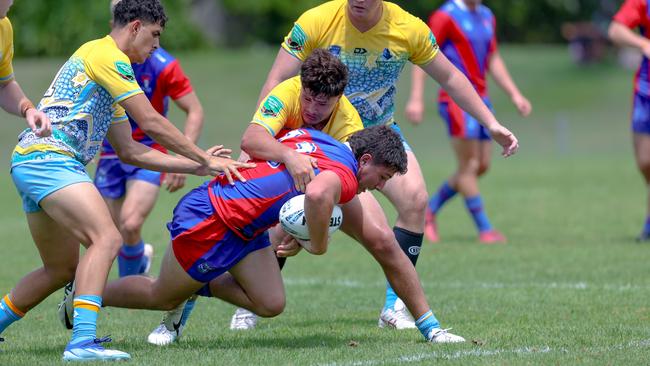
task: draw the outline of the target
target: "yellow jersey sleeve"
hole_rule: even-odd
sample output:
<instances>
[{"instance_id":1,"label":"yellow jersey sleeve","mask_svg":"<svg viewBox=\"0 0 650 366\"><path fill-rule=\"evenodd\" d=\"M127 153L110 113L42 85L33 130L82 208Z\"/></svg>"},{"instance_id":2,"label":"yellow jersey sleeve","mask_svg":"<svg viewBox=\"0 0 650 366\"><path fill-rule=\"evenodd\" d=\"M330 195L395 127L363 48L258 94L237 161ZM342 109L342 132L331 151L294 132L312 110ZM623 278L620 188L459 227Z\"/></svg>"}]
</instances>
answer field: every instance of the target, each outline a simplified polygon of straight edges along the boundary
<instances>
[{"instance_id":1,"label":"yellow jersey sleeve","mask_svg":"<svg viewBox=\"0 0 650 366\"><path fill-rule=\"evenodd\" d=\"M299 111L300 82L299 77L293 77L277 85L262 102L255 114L251 123L257 124L263 127L273 136L277 135L283 128L296 128L300 127L300 117L296 115L296 111Z\"/></svg>"},{"instance_id":2,"label":"yellow jersey sleeve","mask_svg":"<svg viewBox=\"0 0 650 366\"><path fill-rule=\"evenodd\" d=\"M143 92L137 82L128 57L107 40L96 46L84 59L85 66L89 77L108 91L113 98L116 104L135 95ZM120 108L117 108L115 113L119 113Z\"/></svg>"},{"instance_id":3,"label":"yellow jersey sleeve","mask_svg":"<svg viewBox=\"0 0 650 366\"><path fill-rule=\"evenodd\" d=\"M14 52L13 41L13 31L11 23L7 17L6 17L0 21L0 83L6 83L14 79L14 75L12 61Z\"/></svg>"},{"instance_id":4,"label":"yellow jersey sleeve","mask_svg":"<svg viewBox=\"0 0 650 366\"><path fill-rule=\"evenodd\" d=\"M432 61L438 52L439 51L439 47L435 38L431 30L423 21L416 17L410 16L413 19L407 23L407 32L412 35L408 38L411 49L409 52L410 55L409 59L413 64L420 65L425 65Z\"/></svg>"},{"instance_id":5,"label":"yellow jersey sleeve","mask_svg":"<svg viewBox=\"0 0 650 366\"><path fill-rule=\"evenodd\" d=\"M308 10L302 14L294 24L288 35L284 39L282 46L286 51L300 60L304 61L318 45L318 38L321 33L319 28L320 24L319 7Z\"/></svg>"}]
</instances>

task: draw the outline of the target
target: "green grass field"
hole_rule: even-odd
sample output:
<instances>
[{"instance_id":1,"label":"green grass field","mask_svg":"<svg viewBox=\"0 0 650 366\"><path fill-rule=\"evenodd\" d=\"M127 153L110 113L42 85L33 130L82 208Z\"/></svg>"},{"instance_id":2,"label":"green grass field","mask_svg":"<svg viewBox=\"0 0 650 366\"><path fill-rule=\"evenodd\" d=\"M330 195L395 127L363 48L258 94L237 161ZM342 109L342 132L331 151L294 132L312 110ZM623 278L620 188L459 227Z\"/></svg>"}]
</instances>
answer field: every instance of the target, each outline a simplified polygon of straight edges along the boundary
<instances>
[{"instance_id":1,"label":"green grass field","mask_svg":"<svg viewBox=\"0 0 650 366\"><path fill-rule=\"evenodd\" d=\"M384 282L380 269L360 246L338 233L324 258L303 253L288 262L283 273L287 290L287 311L275 319L263 319L255 331L235 334L227 329L234 307L212 299L201 299L181 342L162 350L146 344L146 335L159 321L161 313L105 308L100 315L98 335L112 334L112 347L132 353L132 365L201 365L206 364L277 365L391 365L395 364L526 365L553 364L650 365L650 245L633 242L644 218L645 189L633 163L628 122L633 72L610 64L580 68L570 63L565 48L530 46L502 50L516 80L534 104L534 116L522 121L500 91L491 89L498 117L520 137L521 153L504 161L495 154L493 169L480 185L492 223L507 234L510 241L506 246L481 246L460 198L453 200L438 219L443 243L424 245L417 268L432 308L443 324L470 341L459 345L432 345L424 342L418 331L390 331L377 329L376 321L383 302ZM208 120L200 145L206 147L219 142L238 149L239 138L252 114L258 93L275 54L275 49L179 55L204 104ZM57 364L70 334L59 325L55 311L62 292L57 292L2 334L7 341L0 345L0 365ZM0 295L6 293L23 275L41 264L29 234L16 192L7 173L0 175L0 232L2 253L9 256L0 267ZM418 128L401 124L422 165L430 193L453 171L455 164L444 128L432 103L428 111L428 122ZM63 60L19 60L14 63L20 83L34 100L45 90ZM168 238L164 225L181 193L163 194L143 233L146 241L156 244L155 274ZM4 121L0 126L0 162L7 168L15 137L23 127L19 119L2 114ZM400 121L410 79L404 73L398 103ZM178 111L171 112L173 121L181 121ZM385 204L388 216L394 219L394 210ZM189 187L195 186L201 179L190 179Z\"/></svg>"}]
</instances>

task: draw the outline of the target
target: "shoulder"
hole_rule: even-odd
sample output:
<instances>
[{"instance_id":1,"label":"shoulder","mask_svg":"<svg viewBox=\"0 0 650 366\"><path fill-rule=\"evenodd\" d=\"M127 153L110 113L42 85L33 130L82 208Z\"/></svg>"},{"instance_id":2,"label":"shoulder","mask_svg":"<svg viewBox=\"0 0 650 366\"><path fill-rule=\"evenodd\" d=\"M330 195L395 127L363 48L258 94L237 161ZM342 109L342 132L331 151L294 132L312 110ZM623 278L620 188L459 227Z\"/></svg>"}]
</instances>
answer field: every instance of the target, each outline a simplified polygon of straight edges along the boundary
<instances>
[{"instance_id":1,"label":"shoulder","mask_svg":"<svg viewBox=\"0 0 650 366\"><path fill-rule=\"evenodd\" d=\"M490 8L482 4L479 8L479 11L482 16L486 18L494 18L494 15Z\"/></svg>"},{"instance_id":2,"label":"shoulder","mask_svg":"<svg viewBox=\"0 0 650 366\"><path fill-rule=\"evenodd\" d=\"M0 30L4 31L2 32L8 31L12 32L13 30L11 22L8 17L4 17L6 18L0 19Z\"/></svg>"},{"instance_id":3,"label":"shoulder","mask_svg":"<svg viewBox=\"0 0 650 366\"><path fill-rule=\"evenodd\" d=\"M74 55L79 57L92 64L98 63L99 64L119 64L124 63L128 64L130 69L130 59L118 48L113 40L110 36L106 36L106 37L88 42L84 44L76 51Z\"/></svg>"}]
</instances>

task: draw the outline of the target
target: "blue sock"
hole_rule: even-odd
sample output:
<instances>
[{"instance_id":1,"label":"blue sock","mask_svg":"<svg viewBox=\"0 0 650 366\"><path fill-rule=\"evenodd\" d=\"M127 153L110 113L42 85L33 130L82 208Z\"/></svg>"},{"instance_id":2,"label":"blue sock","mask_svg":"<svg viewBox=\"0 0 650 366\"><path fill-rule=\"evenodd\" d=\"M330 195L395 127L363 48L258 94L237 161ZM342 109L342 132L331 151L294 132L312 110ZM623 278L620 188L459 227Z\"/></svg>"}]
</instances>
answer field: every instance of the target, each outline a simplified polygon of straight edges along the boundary
<instances>
[{"instance_id":1,"label":"blue sock","mask_svg":"<svg viewBox=\"0 0 650 366\"><path fill-rule=\"evenodd\" d=\"M144 254L144 243L142 240L133 246L129 245L123 244L118 255L118 260L119 276L121 277L140 274L142 266Z\"/></svg>"},{"instance_id":2,"label":"blue sock","mask_svg":"<svg viewBox=\"0 0 650 366\"><path fill-rule=\"evenodd\" d=\"M96 325L99 309L101 308L102 300L101 296L91 295L79 295L74 298L73 332L70 344L74 344L88 340L92 340L96 338Z\"/></svg>"},{"instance_id":3,"label":"blue sock","mask_svg":"<svg viewBox=\"0 0 650 366\"><path fill-rule=\"evenodd\" d=\"M10 325L16 321L20 320L26 314L20 311L12 302L7 293L0 302L0 334Z\"/></svg>"},{"instance_id":4,"label":"blue sock","mask_svg":"<svg viewBox=\"0 0 650 366\"><path fill-rule=\"evenodd\" d=\"M197 299L189 299L186 303L185 308L184 306L183 312L181 318L181 323L184 327L189 317L195 306L196 302Z\"/></svg>"},{"instance_id":5,"label":"blue sock","mask_svg":"<svg viewBox=\"0 0 650 366\"><path fill-rule=\"evenodd\" d=\"M428 335L432 329L439 328L440 325L437 319L431 310L430 310L424 314L415 321L415 324L423 336L428 340Z\"/></svg>"},{"instance_id":6,"label":"blue sock","mask_svg":"<svg viewBox=\"0 0 650 366\"><path fill-rule=\"evenodd\" d=\"M387 281L386 288L386 297L385 302L384 309L394 309L394 306L396 301L398 297L397 295L388 282Z\"/></svg>"},{"instance_id":7,"label":"blue sock","mask_svg":"<svg viewBox=\"0 0 650 366\"><path fill-rule=\"evenodd\" d=\"M479 232L483 232L493 229L486 214L484 210L482 200L480 195L472 197L467 197L465 200L465 204L473 219Z\"/></svg>"},{"instance_id":8,"label":"blue sock","mask_svg":"<svg viewBox=\"0 0 650 366\"><path fill-rule=\"evenodd\" d=\"M648 234L650 234L650 217L649 215L646 219L643 230L643 233Z\"/></svg>"},{"instance_id":9,"label":"blue sock","mask_svg":"<svg viewBox=\"0 0 650 366\"><path fill-rule=\"evenodd\" d=\"M446 180L439 188L435 195L433 195L429 201L428 205L430 210L435 214L436 214L446 202L455 196L457 192L449 185Z\"/></svg>"}]
</instances>

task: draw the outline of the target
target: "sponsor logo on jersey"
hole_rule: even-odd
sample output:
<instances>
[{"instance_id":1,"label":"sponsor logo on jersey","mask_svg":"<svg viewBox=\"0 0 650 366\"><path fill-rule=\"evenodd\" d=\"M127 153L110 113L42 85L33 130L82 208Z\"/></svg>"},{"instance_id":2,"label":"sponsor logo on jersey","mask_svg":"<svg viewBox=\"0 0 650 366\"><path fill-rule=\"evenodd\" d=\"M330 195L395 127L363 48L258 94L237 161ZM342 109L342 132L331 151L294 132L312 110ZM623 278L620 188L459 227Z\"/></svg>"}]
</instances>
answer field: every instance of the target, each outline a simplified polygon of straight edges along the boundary
<instances>
[{"instance_id":1,"label":"sponsor logo on jersey","mask_svg":"<svg viewBox=\"0 0 650 366\"><path fill-rule=\"evenodd\" d=\"M335 45L333 45L329 47L329 52L333 55L337 57L340 55L341 51L341 46Z\"/></svg>"},{"instance_id":2,"label":"sponsor logo on jersey","mask_svg":"<svg viewBox=\"0 0 650 366\"><path fill-rule=\"evenodd\" d=\"M271 95L265 101L261 108L261 112L263 116L268 117L277 117L280 112L284 106L281 100L275 96Z\"/></svg>"},{"instance_id":3,"label":"sponsor logo on jersey","mask_svg":"<svg viewBox=\"0 0 650 366\"><path fill-rule=\"evenodd\" d=\"M116 61L115 64L116 69L121 78L125 80L130 82L134 82L135 78L133 70L130 64L127 63L122 61Z\"/></svg>"},{"instance_id":4,"label":"sponsor logo on jersey","mask_svg":"<svg viewBox=\"0 0 650 366\"><path fill-rule=\"evenodd\" d=\"M408 248L408 250L409 254L414 255L419 255L421 248L420 246L412 246Z\"/></svg>"},{"instance_id":5,"label":"sponsor logo on jersey","mask_svg":"<svg viewBox=\"0 0 650 366\"><path fill-rule=\"evenodd\" d=\"M353 52L354 54L358 55L362 55L367 53L368 51L364 48L355 48Z\"/></svg>"},{"instance_id":6,"label":"sponsor logo on jersey","mask_svg":"<svg viewBox=\"0 0 650 366\"><path fill-rule=\"evenodd\" d=\"M151 85L152 76L149 74L145 73L140 75L142 89L147 93L151 93L152 92Z\"/></svg>"},{"instance_id":7,"label":"sponsor logo on jersey","mask_svg":"<svg viewBox=\"0 0 650 366\"><path fill-rule=\"evenodd\" d=\"M383 51L382 55L385 60L389 60L393 57L389 49L387 48L386 47Z\"/></svg>"},{"instance_id":8,"label":"sponsor logo on jersey","mask_svg":"<svg viewBox=\"0 0 650 366\"><path fill-rule=\"evenodd\" d=\"M290 50L294 51L299 52L303 50L307 39L307 36L300 26L298 24L294 24L290 34L286 42Z\"/></svg>"},{"instance_id":9,"label":"sponsor logo on jersey","mask_svg":"<svg viewBox=\"0 0 650 366\"><path fill-rule=\"evenodd\" d=\"M202 262L204 263L200 263L197 268L198 272L205 274L216 269L208 262Z\"/></svg>"}]
</instances>

